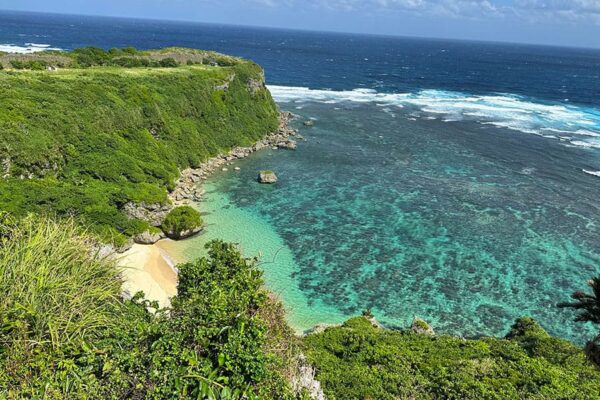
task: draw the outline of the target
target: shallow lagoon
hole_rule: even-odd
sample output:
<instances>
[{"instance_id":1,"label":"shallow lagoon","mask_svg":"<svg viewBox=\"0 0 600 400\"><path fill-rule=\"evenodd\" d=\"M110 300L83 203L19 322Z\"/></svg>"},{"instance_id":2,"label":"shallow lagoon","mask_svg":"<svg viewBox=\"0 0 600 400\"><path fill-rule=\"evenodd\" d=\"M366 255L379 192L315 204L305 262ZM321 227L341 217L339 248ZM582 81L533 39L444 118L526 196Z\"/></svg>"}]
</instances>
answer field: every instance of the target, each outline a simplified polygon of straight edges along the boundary
<instances>
[{"instance_id":1,"label":"shallow lagoon","mask_svg":"<svg viewBox=\"0 0 600 400\"><path fill-rule=\"evenodd\" d=\"M208 194L199 206L207 223L206 233L191 240L169 245L181 260L203 254L202 245L214 237L240 243L247 256L260 255L268 287L281 296L289 310L289 320L299 331L320 323L337 323L370 307L381 321L394 326L407 326L415 314L431 322L438 331L466 336L505 334L515 317L529 314L539 320L550 332L582 343L594 330L571 322L573 314L554 307L600 271L598 219L599 178L582 172L600 166L597 149L574 146L565 141L466 120L452 121L413 107L391 108L372 102L293 100L280 104L302 116L295 122L306 140L300 143L297 151L265 150L235 164L242 170L216 173L205 185ZM280 176L276 186L256 184L257 170L272 169ZM300 122L308 117L316 119L315 127L304 127Z\"/></svg>"}]
</instances>

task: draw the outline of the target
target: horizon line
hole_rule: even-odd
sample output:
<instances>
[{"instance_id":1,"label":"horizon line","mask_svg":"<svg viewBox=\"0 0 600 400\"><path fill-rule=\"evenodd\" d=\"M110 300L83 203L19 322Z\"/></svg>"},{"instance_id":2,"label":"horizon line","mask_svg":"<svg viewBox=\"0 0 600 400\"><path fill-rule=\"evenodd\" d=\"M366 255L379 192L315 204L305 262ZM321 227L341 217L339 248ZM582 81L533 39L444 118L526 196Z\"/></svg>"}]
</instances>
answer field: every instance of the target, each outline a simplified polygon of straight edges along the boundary
<instances>
[{"instance_id":1,"label":"horizon line","mask_svg":"<svg viewBox=\"0 0 600 400\"><path fill-rule=\"evenodd\" d=\"M114 15L84 14L42 11L20 10L4 9L0 8L0 13L6 12L12 13L54 15L73 17L87 17L113 19L131 20L150 21L172 23L181 23L235 27L257 29L287 31L309 33L334 34L345 35L366 36L403 39L463 42L472 43L481 43L499 45L510 45L540 47L547 47L569 49L600 51L600 46L596 47L577 45L568 45L537 43L532 42L516 41L484 40L448 37L391 34L360 32L354 32L334 30L326 30L293 28L248 24L240 24L181 19L145 17Z\"/></svg>"}]
</instances>

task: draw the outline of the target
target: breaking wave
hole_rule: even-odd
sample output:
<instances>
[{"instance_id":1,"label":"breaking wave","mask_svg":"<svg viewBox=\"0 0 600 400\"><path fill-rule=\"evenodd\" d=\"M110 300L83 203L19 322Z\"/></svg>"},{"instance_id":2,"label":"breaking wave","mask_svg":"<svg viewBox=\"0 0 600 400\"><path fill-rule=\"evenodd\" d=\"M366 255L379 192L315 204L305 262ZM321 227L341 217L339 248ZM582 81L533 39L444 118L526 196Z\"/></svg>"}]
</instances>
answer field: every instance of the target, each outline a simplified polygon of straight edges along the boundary
<instances>
[{"instance_id":1,"label":"breaking wave","mask_svg":"<svg viewBox=\"0 0 600 400\"><path fill-rule=\"evenodd\" d=\"M600 109L560 103L541 103L525 97L510 94L478 95L442 90L423 90L412 93L384 93L369 89L357 89L349 91L315 90L303 87L268 86L276 102L285 103L300 103L309 101L330 104L350 102L355 103L373 103L384 107L384 111L388 112L394 108L410 108L409 117L421 116L430 119L440 119L446 122L467 120L537 135L561 141L569 145L586 148L600 148Z\"/></svg>"},{"instance_id":2,"label":"breaking wave","mask_svg":"<svg viewBox=\"0 0 600 400\"><path fill-rule=\"evenodd\" d=\"M22 46L11 44L0 44L0 52L13 53L24 54L28 54L40 52L45 51L59 51L63 49L51 47L52 46L48 44L26 43Z\"/></svg>"}]
</instances>

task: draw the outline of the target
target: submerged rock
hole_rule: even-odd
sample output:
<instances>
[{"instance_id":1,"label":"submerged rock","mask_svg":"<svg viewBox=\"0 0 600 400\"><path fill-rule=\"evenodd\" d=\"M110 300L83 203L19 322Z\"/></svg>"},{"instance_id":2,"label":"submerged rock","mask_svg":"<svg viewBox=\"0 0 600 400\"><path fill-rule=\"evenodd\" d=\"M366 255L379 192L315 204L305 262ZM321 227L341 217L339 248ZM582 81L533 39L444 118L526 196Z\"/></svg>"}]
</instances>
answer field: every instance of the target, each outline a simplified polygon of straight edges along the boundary
<instances>
[{"instance_id":1,"label":"submerged rock","mask_svg":"<svg viewBox=\"0 0 600 400\"><path fill-rule=\"evenodd\" d=\"M295 141L291 140L287 140L277 143L277 147L280 148L291 150L295 150L297 148L297 144Z\"/></svg>"},{"instance_id":2,"label":"submerged rock","mask_svg":"<svg viewBox=\"0 0 600 400\"><path fill-rule=\"evenodd\" d=\"M274 172L269 170L264 170L259 172L259 174L258 179L259 183L268 184L272 184L276 183L278 179Z\"/></svg>"},{"instance_id":3,"label":"submerged rock","mask_svg":"<svg viewBox=\"0 0 600 400\"><path fill-rule=\"evenodd\" d=\"M435 333L433 329L427 322L422 319L418 317L415 317L412 323L411 327L411 331L420 334L431 336L435 336Z\"/></svg>"},{"instance_id":4,"label":"submerged rock","mask_svg":"<svg viewBox=\"0 0 600 400\"><path fill-rule=\"evenodd\" d=\"M311 127L309 126L314 126L314 120L310 119L305 121L302 123L306 126Z\"/></svg>"}]
</instances>

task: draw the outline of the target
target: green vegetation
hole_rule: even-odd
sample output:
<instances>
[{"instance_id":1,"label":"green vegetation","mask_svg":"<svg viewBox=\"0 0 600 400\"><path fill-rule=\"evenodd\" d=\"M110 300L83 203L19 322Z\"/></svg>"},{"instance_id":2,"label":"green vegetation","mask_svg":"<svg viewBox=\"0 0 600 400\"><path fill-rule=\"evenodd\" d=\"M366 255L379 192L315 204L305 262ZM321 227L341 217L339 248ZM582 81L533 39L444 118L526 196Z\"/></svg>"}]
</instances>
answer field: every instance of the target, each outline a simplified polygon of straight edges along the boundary
<instances>
[{"instance_id":1,"label":"green vegetation","mask_svg":"<svg viewBox=\"0 0 600 400\"><path fill-rule=\"evenodd\" d=\"M49 67L62 68L87 68L101 66L117 66L131 68L150 67L154 68L163 67L176 67L182 64L192 65L233 66L240 63L240 59L210 51L172 47L158 50L143 51L130 47L120 49L114 48L107 51L96 47L86 47L73 50L72 52L54 51L32 54L9 54L0 52L0 67L4 67L18 70L29 69L36 69Z\"/></svg>"},{"instance_id":2,"label":"green vegetation","mask_svg":"<svg viewBox=\"0 0 600 400\"><path fill-rule=\"evenodd\" d=\"M91 256L94 250L72 221L66 221L61 224L29 215L18 223L2 213L0 217L0 289L2 296L0 307L2 330L2 344L12 341L15 345L11 350L19 350L31 344L58 349L74 341L97 337L100 332L111 327L120 301L121 284L119 271L111 261L97 259ZM11 351L4 356L12 357Z\"/></svg>"},{"instance_id":3,"label":"green vegetation","mask_svg":"<svg viewBox=\"0 0 600 400\"><path fill-rule=\"evenodd\" d=\"M122 244L128 237L149 229L148 222L130 219L120 210L128 202L152 204L167 202L167 190L173 188L180 169L197 166L206 159L239 145L249 145L277 128L277 109L265 87L253 85L263 81L262 69L254 63L212 53L186 49L167 49L151 52L139 52L134 49L104 51L87 48L68 53L53 53L20 57L17 61L53 64L71 62L70 68L54 71L19 71L6 69L0 73L0 165L4 178L0 183L0 209L19 215L34 212L60 216L74 216L104 240ZM116 65L125 57L161 63L164 67L127 69ZM10 54L0 58L6 64Z\"/></svg>"},{"instance_id":4,"label":"green vegetation","mask_svg":"<svg viewBox=\"0 0 600 400\"><path fill-rule=\"evenodd\" d=\"M208 244L209 256L180 266L179 294L173 299L171 310L148 311L150 304L139 295L130 300L122 300L120 291L119 271L110 260L97 258L92 244L72 221L57 223L44 218L30 217L16 223L4 218L1 227L2 245L0 249L0 285L4 298L0 305L0 398L89 399L157 399L210 398L285 399L294 397L287 381L293 354L297 354L295 339L283 321L281 306L269 298L262 288L262 279L254 260L244 259L232 245L216 241Z\"/></svg>"},{"instance_id":5,"label":"green vegetation","mask_svg":"<svg viewBox=\"0 0 600 400\"><path fill-rule=\"evenodd\" d=\"M600 276L592 279L588 282L588 284L592 290L591 294L580 291L573 293L572 298L576 301L560 303L558 306L564 308L572 308L580 311L575 320L577 322L590 322L596 324L600 324ZM585 349L588 356L594 363L600 367L600 333L597 336L588 342Z\"/></svg>"},{"instance_id":6,"label":"green vegetation","mask_svg":"<svg viewBox=\"0 0 600 400\"><path fill-rule=\"evenodd\" d=\"M162 225L163 231L169 236L176 239L186 232L193 231L202 226L203 222L200 213L190 206L183 206L175 208L169 212Z\"/></svg>"},{"instance_id":7,"label":"green vegetation","mask_svg":"<svg viewBox=\"0 0 600 400\"><path fill-rule=\"evenodd\" d=\"M566 341L551 337L536 323L528 317L517 321L506 339L488 338L469 340L445 336L432 337L411 332L383 330L373 326L364 316L348 320L342 327L329 328L322 333L307 336L304 340L308 358L314 365L328 399L500 399L600 399L600 371L591 364L580 349Z\"/></svg>"},{"instance_id":8,"label":"green vegetation","mask_svg":"<svg viewBox=\"0 0 600 400\"><path fill-rule=\"evenodd\" d=\"M424 321L419 319L414 322L414 323L416 326L422 330L426 331L430 329L430 326Z\"/></svg>"}]
</instances>

